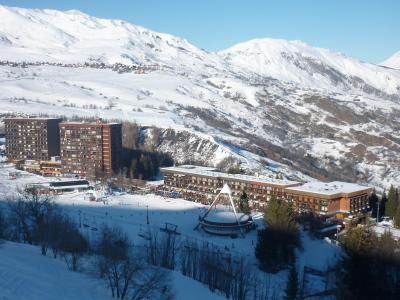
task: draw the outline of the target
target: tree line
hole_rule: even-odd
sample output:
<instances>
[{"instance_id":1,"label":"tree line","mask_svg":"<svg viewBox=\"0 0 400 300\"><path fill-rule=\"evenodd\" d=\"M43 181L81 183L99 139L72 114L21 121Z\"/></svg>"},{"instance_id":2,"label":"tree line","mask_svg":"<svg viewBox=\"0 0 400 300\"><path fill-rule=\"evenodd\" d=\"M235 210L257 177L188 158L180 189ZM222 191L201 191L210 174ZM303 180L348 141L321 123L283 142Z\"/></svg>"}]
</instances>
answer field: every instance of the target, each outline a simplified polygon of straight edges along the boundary
<instances>
[{"instance_id":1,"label":"tree line","mask_svg":"<svg viewBox=\"0 0 400 300\"><path fill-rule=\"evenodd\" d=\"M144 128L133 122L122 122L122 142L123 148L121 162L121 166L118 174L128 178L147 180L156 178L159 174L160 167L173 166L173 160L170 155L156 150L158 145L159 145L161 137L161 133L160 129L155 127L149 128ZM146 138L143 133L144 129L150 132L150 137Z\"/></svg>"},{"instance_id":2,"label":"tree line","mask_svg":"<svg viewBox=\"0 0 400 300\"><path fill-rule=\"evenodd\" d=\"M371 217L380 219L379 221L385 216L389 217L389 218L393 219L393 224L396 228L400 228L400 193L399 188L396 188L392 185L389 190L388 193L384 192L380 198L374 191L369 198L369 204L371 211Z\"/></svg>"},{"instance_id":3,"label":"tree line","mask_svg":"<svg viewBox=\"0 0 400 300\"><path fill-rule=\"evenodd\" d=\"M337 299L399 299L400 295L400 246L399 241L394 238L392 234L388 231L379 236L367 227L352 228L340 240L344 250L344 254L336 265L336 277L338 289L336 295Z\"/></svg>"}]
</instances>

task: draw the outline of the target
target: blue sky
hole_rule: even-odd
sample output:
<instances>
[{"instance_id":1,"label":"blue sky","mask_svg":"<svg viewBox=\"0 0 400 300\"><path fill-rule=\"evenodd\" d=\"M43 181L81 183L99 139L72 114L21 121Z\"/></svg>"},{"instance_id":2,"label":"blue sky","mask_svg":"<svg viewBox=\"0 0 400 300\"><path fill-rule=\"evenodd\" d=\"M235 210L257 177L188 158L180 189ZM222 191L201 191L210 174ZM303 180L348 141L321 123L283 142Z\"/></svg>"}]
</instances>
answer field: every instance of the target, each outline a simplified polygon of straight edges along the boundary
<instances>
[{"instance_id":1,"label":"blue sky","mask_svg":"<svg viewBox=\"0 0 400 300\"><path fill-rule=\"evenodd\" d=\"M240 42L255 38L267 37L294 40L301 40L311 45L332 49L366 61L378 63L400 50L400 0L277 0L273 1L265 0L185 0L88 0L84 1L72 0L14 0L6 1L0 0L3 5L33 8L48 8L64 10L77 9L96 17L122 19L157 31L170 33L187 39L198 47L213 51L221 50Z\"/></svg>"}]
</instances>

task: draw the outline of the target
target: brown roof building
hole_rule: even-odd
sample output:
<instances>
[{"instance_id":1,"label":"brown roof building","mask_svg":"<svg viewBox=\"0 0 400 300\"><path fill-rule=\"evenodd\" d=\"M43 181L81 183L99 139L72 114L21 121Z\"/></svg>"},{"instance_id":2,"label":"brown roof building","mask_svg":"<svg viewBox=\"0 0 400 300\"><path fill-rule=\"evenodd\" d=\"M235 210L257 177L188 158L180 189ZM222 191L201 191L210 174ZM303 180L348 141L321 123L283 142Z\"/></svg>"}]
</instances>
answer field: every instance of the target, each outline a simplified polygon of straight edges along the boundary
<instances>
[{"instance_id":1,"label":"brown roof building","mask_svg":"<svg viewBox=\"0 0 400 300\"><path fill-rule=\"evenodd\" d=\"M237 201L243 192L246 192L250 205L254 208L261 208L265 206L272 197L283 199L293 204L294 209L298 212L311 212L329 217L334 217L341 219L351 216L363 215L368 210L368 196L372 192L372 188L355 184L337 181L328 183L318 182L313 182L303 183L286 180L245 175L217 172L214 168L186 165L181 166L164 168L161 169L164 175L164 187L167 191L179 193L183 198L204 203L210 203L213 198L218 194L222 187L226 184L231 188L233 199Z\"/></svg>"},{"instance_id":2,"label":"brown roof building","mask_svg":"<svg viewBox=\"0 0 400 300\"><path fill-rule=\"evenodd\" d=\"M309 182L297 187L289 187L284 190L289 199L291 199L294 206L299 212L310 211L314 211L321 215L334 216L340 219L344 218L350 215L354 216L365 213L369 207L368 197L373 190L371 187L363 186L356 184L337 181L327 183L321 182Z\"/></svg>"},{"instance_id":3,"label":"brown roof building","mask_svg":"<svg viewBox=\"0 0 400 300\"><path fill-rule=\"evenodd\" d=\"M6 153L7 157L11 161L20 160L50 160L51 157L60 155L60 143L59 128L58 126L62 119L54 118L5 118Z\"/></svg>"},{"instance_id":4,"label":"brown roof building","mask_svg":"<svg viewBox=\"0 0 400 300\"><path fill-rule=\"evenodd\" d=\"M160 168L164 175L164 185L167 190L177 192L186 199L206 203L210 203L226 183L232 191L232 198L238 201L243 192L246 192L250 204L255 208L263 207L271 197L285 197L285 187L297 186L301 184L300 182L271 178L264 178L240 174L232 174L215 171L215 168L187 165L182 165L184 166Z\"/></svg>"},{"instance_id":5,"label":"brown roof building","mask_svg":"<svg viewBox=\"0 0 400 300\"><path fill-rule=\"evenodd\" d=\"M78 175L82 177L93 178L110 177L114 171L118 171L122 145L122 138L121 131L122 125L119 123L103 123L100 119L96 123L91 123L67 122L59 124L60 130L61 155L62 167L62 173Z\"/></svg>"}]
</instances>

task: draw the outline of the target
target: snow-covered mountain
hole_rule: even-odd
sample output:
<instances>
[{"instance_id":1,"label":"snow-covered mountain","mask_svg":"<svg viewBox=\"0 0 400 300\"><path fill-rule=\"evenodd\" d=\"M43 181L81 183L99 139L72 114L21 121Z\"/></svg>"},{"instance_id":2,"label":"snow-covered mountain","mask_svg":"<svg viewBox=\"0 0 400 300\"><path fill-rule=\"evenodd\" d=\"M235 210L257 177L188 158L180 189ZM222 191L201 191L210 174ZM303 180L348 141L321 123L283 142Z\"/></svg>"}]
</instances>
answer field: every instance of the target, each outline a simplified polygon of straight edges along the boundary
<instances>
[{"instance_id":1,"label":"snow-covered mountain","mask_svg":"<svg viewBox=\"0 0 400 300\"><path fill-rule=\"evenodd\" d=\"M220 53L226 60L239 67L265 76L269 76L284 81L297 83L307 87L327 89L339 92L344 91L349 93L353 92L364 91L380 93L384 92L398 99L400 98L400 77L399 72L390 70L383 71L382 67L375 65L363 62L340 53L336 53L326 49L312 47L300 41L292 41L269 39L256 39L236 45Z\"/></svg>"},{"instance_id":2,"label":"snow-covered mountain","mask_svg":"<svg viewBox=\"0 0 400 300\"><path fill-rule=\"evenodd\" d=\"M400 51L397 52L389 58L388 59L381 63L381 65L391 68L398 69L400 70Z\"/></svg>"},{"instance_id":3,"label":"snow-covered mountain","mask_svg":"<svg viewBox=\"0 0 400 300\"><path fill-rule=\"evenodd\" d=\"M0 6L0 43L2 51L1 56L3 60L13 60L42 61L70 63L99 62L107 64L121 63L126 64L157 64L184 68L196 65L203 67L207 64L217 64L222 62L219 57L197 48L184 39L167 34L154 32L140 26L133 25L121 20L111 20L95 18L75 10L63 12L52 10L33 10Z\"/></svg>"},{"instance_id":4,"label":"snow-covered mountain","mask_svg":"<svg viewBox=\"0 0 400 300\"><path fill-rule=\"evenodd\" d=\"M342 54L307 45L302 42L266 39L249 41L217 53L211 53L196 47L184 39L156 32L118 20L98 19L76 11L33 10L0 6L0 112L9 113L96 116L110 119L133 120L144 126L155 126L162 129L156 146L161 150L169 152L179 161L199 161L215 164L230 156L238 160L246 167L273 176L278 173L302 179L308 178L305 174L322 179L342 179L386 186L400 181L400 71L360 61Z\"/></svg>"}]
</instances>

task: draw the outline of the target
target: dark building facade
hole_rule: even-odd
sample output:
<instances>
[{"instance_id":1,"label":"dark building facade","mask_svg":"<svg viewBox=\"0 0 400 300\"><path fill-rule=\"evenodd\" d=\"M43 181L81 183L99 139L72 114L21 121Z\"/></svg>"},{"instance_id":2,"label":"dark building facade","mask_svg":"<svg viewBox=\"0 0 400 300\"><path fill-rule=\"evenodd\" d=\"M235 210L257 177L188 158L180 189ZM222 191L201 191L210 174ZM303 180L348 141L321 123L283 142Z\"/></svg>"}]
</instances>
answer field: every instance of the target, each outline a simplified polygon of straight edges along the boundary
<instances>
[{"instance_id":1,"label":"dark building facade","mask_svg":"<svg viewBox=\"0 0 400 300\"><path fill-rule=\"evenodd\" d=\"M50 160L51 157L60 155L60 144L59 125L62 119L54 118L6 118L5 123L6 151L7 158L12 161L29 159L34 160Z\"/></svg>"},{"instance_id":2,"label":"dark building facade","mask_svg":"<svg viewBox=\"0 0 400 300\"><path fill-rule=\"evenodd\" d=\"M120 159L122 148L122 136L121 131L122 125L118 123L102 123L101 120L94 123L87 123L69 122L60 124L60 138L61 152L62 174L71 174L78 175L82 177L93 178L110 177L114 171L118 170L120 163Z\"/></svg>"}]
</instances>

